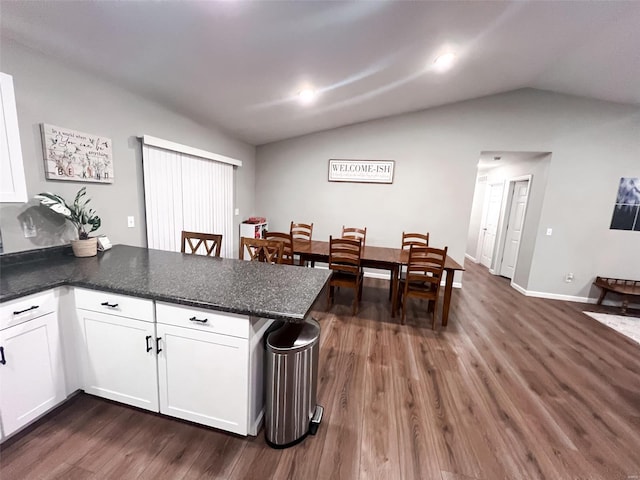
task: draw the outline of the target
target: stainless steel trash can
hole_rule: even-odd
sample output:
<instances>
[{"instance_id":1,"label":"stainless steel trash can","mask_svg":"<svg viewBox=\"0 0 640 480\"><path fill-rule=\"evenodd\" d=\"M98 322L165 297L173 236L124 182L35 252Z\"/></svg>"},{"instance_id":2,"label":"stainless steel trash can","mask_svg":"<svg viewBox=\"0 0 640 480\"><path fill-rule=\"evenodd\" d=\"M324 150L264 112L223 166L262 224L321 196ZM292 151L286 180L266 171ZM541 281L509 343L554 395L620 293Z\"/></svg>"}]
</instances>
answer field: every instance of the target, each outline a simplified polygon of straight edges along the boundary
<instances>
[{"instance_id":1,"label":"stainless steel trash can","mask_svg":"<svg viewBox=\"0 0 640 480\"><path fill-rule=\"evenodd\" d=\"M265 435L267 443L274 448L286 448L302 441L309 433L315 434L322 418L323 408L316 404L320 327L317 321L309 317L302 323L287 323L267 335L266 344L267 355L266 364L266 392Z\"/></svg>"}]
</instances>

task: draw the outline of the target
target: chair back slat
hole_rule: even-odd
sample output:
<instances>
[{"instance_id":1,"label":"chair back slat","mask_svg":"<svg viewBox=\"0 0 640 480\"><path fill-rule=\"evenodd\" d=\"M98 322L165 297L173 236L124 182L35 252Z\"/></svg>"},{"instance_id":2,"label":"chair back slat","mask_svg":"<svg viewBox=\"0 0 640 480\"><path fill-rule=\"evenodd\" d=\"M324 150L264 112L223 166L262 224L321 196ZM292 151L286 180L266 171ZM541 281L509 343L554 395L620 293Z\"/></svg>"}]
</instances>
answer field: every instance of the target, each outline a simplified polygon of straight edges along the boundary
<instances>
[{"instance_id":1,"label":"chair back slat","mask_svg":"<svg viewBox=\"0 0 640 480\"><path fill-rule=\"evenodd\" d=\"M429 233L424 234L420 233L407 233L403 232L402 237L402 250L408 250L412 246L421 246L425 247L429 246Z\"/></svg>"},{"instance_id":2,"label":"chair back slat","mask_svg":"<svg viewBox=\"0 0 640 480\"><path fill-rule=\"evenodd\" d=\"M202 247L204 251L203 255L220 257L220 254L223 236L220 234L212 234L187 231L182 231L181 238L181 253L198 254L198 250Z\"/></svg>"},{"instance_id":3,"label":"chair back slat","mask_svg":"<svg viewBox=\"0 0 640 480\"><path fill-rule=\"evenodd\" d=\"M309 224L301 223L297 223L291 222L290 231L292 239L297 240L302 240L311 241L312 237L313 227L313 223Z\"/></svg>"},{"instance_id":4,"label":"chair back slat","mask_svg":"<svg viewBox=\"0 0 640 480\"><path fill-rule=\"evenodd\" d=\"M342 238L353 239L360 239L363 248L366 242L366 234L367 228L345 227L343 224L342 231Z\"/></svg>"},{"instance_id":5,"label":"chair back slat","mask_svg":"<svg viewBox=\"0 0 640 480\"><path fill-rule=\"evenodd\" d=\"M423 247L411 246L409 252L409 257L406 275L406 280L409 284L416 283L427 283L439 286L442 275L447 254L447 247L440 249L429 247Z\"/></svg>"},{"instance_id":6,"label":"chair back slat","mask_svg":"<svg viewBox=\"0 0 640 480\"><path fill-rule=\"evenodd\" d=\"M279 241L283 242L283 247L282 260L278 263L294 265L293 245L292 237L290 233L277 232L273 232L267 231L264 238L268 240Z\"/></svg>"},{"instance_id":7,"label":"chair back slat","mask_svg":"<svg viewBox=\"0 0 640 480\"><path fill-rule=\"evenodd\" d=\"M360 239L336 238L330 237L329 268L332 270L355 275L359 275L361 268L362 243Z\"/></svg>"},{"instance_id":8,"label":"chair back slat","mask_svg":"<svg viewBox=\"0 0 640 480\"><path fill-rule=\"evenodd\" d=\"M284 245L282 241L261 239L246 237L241 237L240 245L239 258L244 260L245 250L249 253L249 260L275 264L281 264L283 257Z\"/></svg>"}]
</instances>

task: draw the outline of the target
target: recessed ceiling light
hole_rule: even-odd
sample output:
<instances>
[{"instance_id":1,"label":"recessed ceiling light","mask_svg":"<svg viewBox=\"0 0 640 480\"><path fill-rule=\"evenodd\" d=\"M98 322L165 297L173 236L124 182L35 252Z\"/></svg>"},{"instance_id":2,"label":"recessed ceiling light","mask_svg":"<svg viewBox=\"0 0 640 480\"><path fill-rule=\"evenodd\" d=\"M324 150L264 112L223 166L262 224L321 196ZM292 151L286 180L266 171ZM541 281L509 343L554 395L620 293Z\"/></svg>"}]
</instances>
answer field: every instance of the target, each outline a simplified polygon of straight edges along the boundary
<instances>
[{"instance_id":1,"label":"recessed ceiling light","mask_svg":"<svg viewBox=\"0 0 640 480\"><path fill-rule=\"evenodd\" d=\"M456 56L453 52L449 52L441 55L436 58L434 62L434 65L437 71L445 71L449 69L453 64L455 62Z\"/></svg>"},{"instance_id":2,"label":"recessed ceiling light","mask_svg":"<svg viewBox=\"0 0 640 480\"><path fill-rule=\"evenodd\" d=\"M317 95L316 91L313 89L302 89L298 94L299 99L301 103L306 104L308 104L312 103L315 99Z\"/></svg>"}]
</instances>

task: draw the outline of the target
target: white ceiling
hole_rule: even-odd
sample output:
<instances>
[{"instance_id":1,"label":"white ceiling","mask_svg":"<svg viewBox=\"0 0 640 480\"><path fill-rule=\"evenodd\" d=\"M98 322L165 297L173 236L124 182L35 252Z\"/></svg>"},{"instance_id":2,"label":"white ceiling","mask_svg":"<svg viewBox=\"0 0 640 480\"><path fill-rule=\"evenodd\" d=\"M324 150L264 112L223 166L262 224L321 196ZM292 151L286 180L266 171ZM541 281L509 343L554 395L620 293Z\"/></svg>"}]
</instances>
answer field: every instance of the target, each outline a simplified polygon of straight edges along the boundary
<instances>
[{"instance_id":1,"label":"white ceiling","mask_svg":"<svg viewBox=\"0 0 640 480\"><path fill-rule=\"evenodd\" d=\"M1 0L1 40L15 41L72 65L95 73L128 89L159 102L206 125L216 125L240 139L257 145L316 131L506 91L528 87L640 105L640 1L519 2L333 1L219 1L67 2L55 1L13 2ZM451 71L440 75L429 68L436 56L446 48L457 50L458 62ZM308 82L321 92L311 108L300 105L294 96Z\"/></svg>"}]
</instances>

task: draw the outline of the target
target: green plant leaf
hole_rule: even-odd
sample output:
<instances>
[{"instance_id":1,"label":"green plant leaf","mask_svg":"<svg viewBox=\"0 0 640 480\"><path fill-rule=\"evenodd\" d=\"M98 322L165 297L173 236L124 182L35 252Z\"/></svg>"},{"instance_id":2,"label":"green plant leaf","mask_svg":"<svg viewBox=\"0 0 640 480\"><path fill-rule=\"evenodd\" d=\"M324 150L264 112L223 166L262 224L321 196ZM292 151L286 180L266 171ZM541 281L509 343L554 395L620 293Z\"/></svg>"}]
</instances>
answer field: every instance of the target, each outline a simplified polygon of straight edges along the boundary
<instances>
[{"instance_id":1,"label":"green plant leaf","mask_svg":"<svg viewBox=\"0 0 640 480\"><path fill-rule=\"evenodd\" d=\"M44 206L46 206L56 213L62 215L72 223L77 230L79 238L84 239L88 238L88 234L84 225L91 225L90 233L96 230L101 226L101 221L93 209L87 208L87 204L90 202L91 198L84 198L86 195L86 187L82 187L77 193L72 205L67 204L63 198L58 195L47 192L33 196Z\"/></svg>"}]
</instances>

